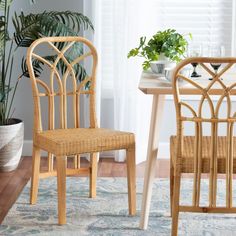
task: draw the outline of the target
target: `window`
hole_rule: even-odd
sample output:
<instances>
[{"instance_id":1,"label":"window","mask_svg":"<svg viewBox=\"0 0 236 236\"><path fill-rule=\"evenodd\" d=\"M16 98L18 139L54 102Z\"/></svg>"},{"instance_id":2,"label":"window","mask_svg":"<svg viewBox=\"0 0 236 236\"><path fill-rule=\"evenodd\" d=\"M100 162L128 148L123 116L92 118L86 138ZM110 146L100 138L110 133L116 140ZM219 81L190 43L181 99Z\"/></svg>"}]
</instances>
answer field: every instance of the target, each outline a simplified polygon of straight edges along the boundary
<instances>
[{"instance_id":1,"label":"window","mask_svg":"<svg viewBox=\"0 0 236 236\"><path fill-rule=\"evenodd\" d=\"M204 46L214 43L221 44L225 46L227 56L235 55L234 52L236 49L236 33L234 28L236 27L236 5L235 0L177 0L148 0L145 4L146 9L136 14L136 17L141 17L144 25L151 28L142 33L148 38L159 30L163 30L169 28L174 28L179 32L185 34L192 33L194 43ZM125 14L132 14L131 18L135 17L133 12L129 12L129 10L125 10L127 5L136 4L134 0L122 1L99 0L98 2L100 10L99 17L101 33L100 38L101 54L102 52L101 61L102 87L104 91L112 91L113 85L114 68L116 67L114 57L113 50L116 46L114 40L114 36L121 25L117 25L118 20L114 17L121 17ZM139 38L137 37L136 44L133 45L134 48L138 43ZM134 25L133 28L138 27L138 25ZM116 12L118 8L119 13ZM114 24L116 28L114 30ZM102 94L107 94L106 92Z\"/></svg>"},{"instance_id":2,"label":"window","mask_svg":"<svg viewBox=\"0 0 236 236\"><path fill-rule=\"evenodd\" d=\"M183 33L187 33L191 32L193 36L193 41L197 44L202 44L203 47L212 44L221 44L225 46L226 51L226 55L230 56L231 54L233 27L232 28L233 12L233 0L205 0L189 1L183 0L179 1L169 0L161 0L156 2L155 6L157 10L157 22L160 22L160 29L175 28L179 32Z\"/></svg>"}]
</instances>

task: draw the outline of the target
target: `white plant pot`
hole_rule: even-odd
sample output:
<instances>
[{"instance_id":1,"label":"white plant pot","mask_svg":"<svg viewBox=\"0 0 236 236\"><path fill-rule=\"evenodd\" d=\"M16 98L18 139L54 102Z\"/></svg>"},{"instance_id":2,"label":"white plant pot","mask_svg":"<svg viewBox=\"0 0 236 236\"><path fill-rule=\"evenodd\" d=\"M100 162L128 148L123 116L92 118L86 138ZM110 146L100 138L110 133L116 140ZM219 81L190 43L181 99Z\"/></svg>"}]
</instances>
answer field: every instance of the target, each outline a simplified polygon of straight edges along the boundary
<instances>
[{"instance_id":1,"label":"white plant pot","mask_svg":"<svg viewBox=\"0 0 236 236\"><path fill-rule=\"evenodd\" d=\"M0 172L6 172L14 170L17 168L21 158L23 144L24 134L24 124L21 120L17 119L11 119L10 122L12 124L0 126Z\"/></svg>"},{"instance_id":2,"label":"white plant pot","mask_svg":"<svg viewBox=\"0 0 236 236\"><path fill-rule=\"evenodd\" d=\"M165 68L174 68L176 65L176 63L165 56L163 55L165 54L160 54L159 57L158 61L154 61L150 62L150 66L153 73L164 75L165 71Z\"/></svg>"}]
</instances>

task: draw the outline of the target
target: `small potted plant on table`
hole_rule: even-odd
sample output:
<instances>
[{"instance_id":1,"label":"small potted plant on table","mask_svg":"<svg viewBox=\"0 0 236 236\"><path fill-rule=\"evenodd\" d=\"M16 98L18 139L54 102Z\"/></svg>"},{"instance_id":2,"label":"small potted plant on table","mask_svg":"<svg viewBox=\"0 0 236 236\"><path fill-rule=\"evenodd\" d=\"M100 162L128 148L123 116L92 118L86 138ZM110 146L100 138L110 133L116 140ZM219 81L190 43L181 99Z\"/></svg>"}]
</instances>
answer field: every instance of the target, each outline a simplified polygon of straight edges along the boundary
<instances>
[{"instance_id":1,"label":"small potted plant on table","mask_svg":"<svg viewBox=\"0 0 236 236\"><path fill-rule=\"evenodd\" d=\"M163 31L159 31L153 35L151 39L147 43L146 37L141 37L140 40L139 46L131 50L128 54L128 58L137 56L145 58L145 60L143 63L143 69L146 70L151 68L154 73L163 73L165 66L171 66L175 65L175 63L180 61L183 57L186 51L188 43L184 35L179 34L176 30L172 29L168 29ZM189 37L192 38L191 34L188 34Z\"/></svg>"}]
</instances>

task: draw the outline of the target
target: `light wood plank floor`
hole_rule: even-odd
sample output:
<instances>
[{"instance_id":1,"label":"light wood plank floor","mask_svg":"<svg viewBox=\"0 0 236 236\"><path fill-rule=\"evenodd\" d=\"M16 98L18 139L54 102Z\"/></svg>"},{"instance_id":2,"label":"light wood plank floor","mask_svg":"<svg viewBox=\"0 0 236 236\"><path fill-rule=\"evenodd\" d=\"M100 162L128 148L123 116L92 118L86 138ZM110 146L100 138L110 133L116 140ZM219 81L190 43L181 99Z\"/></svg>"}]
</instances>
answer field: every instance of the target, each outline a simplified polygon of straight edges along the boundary
<instances>
[{"instance_id":1,"label":"light wood plank floor","mask_svg":"<svg viewBox=\"0 0 236 236\"><path fill-rule=\"evenodd\" d=\"M0 223L2 222L8 211L14 203L18 197L24 187L29 180L31 175L31 157L23 157L18 169L12 172L4 173L0 173ZM98 177L126 177L126 163L120 163L116 162L111 158L103 158L99 160L98 171ZM169 160L158 160L157 164L157 168L156 177L169 177ZM142 163L137 166L137 177L144 177L145 163ZM46 160L41 162L41 169L46 169ZM85 166L89 163L85 160L81 160L81 166Z\"/></svg>"}]
</instances>

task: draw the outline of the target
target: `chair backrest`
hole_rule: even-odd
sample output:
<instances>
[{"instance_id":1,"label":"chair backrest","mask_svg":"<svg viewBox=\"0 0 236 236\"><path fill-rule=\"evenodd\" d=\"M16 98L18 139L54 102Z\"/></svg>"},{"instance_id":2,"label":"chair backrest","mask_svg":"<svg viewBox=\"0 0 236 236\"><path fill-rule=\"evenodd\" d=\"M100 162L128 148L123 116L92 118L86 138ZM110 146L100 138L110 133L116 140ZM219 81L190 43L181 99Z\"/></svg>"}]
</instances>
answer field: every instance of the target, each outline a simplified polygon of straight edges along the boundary
<instances>
[{"instance_id":1,"label":"chair backrest","mask_svg":"<svg viewBox=\"0 0 236 236\"><path fill-rule=\"evenodd\" d=\"M80 127L80 101L81 95L89 96L89 107L90 127L97 127L97 124L95 110L95 87L96 81L97 53L95 47L87 39L75 36L77 37L46 37L34 41L28 50L27 57L27 64L32 86L34 105L34 132L40 132L43 130L42 121L42 106L46 99L47 100L48 118L48 129L55 129L55 117L59 118L59 128L67 128L69 115L69 118L73 117L73 127ZM43 73L39 78L37 70L34 70L34 65L39 65L39 70L44 69ZM90 75L83 67L88 64ZM69 102L72 104L68 107Z\"/></svg>"},{"instance_id":2,"label":"chair backrest","mask_svg":"<svg viewBox=\"0 0 236 236\"><path fill-rule=\"evenodd\" d=\"M181 169L181 158L185 147L183 145L184 127L186 122L192 123L194 127L194 164L193 205L199 206L200 190L200 185L202 170L203 145L204 127L207 123L210 127L210 142L209 151L210 155L209 160L210 164L209 173L209 206L216 206L217 182L217 176L218 168L217 163L218 147L219 125L224 124L226 128L225 131L225 135L227 147L225 147L226 159L226 168L225 172L226 176L226 204L229 208L232 204L232 187L233 165L233 135L234 123L236 120L236 109L233 109L232 102L232 95L236 95L236 75L234 66L236 63L236 58L211 58L197 57L195 58L187 58L178 64L173 73L172 84L176 111L177 129L177 145L176 170L180 175ZM198 63L198 69L202 68L202 78L193 78L184 76L183 69L192 64L193 63ZM181 86L189 87L189 93L200 94L199 99L194 101L194 106L186 97L181 95ZM221 65L217 73L216 74L210 65L217 65ZM217 94L219 96L213 96L213 94ZM224 103L224 110L222 107ZM207 110L208 115L205 114Z\"/></svg>"}]
</instances>

